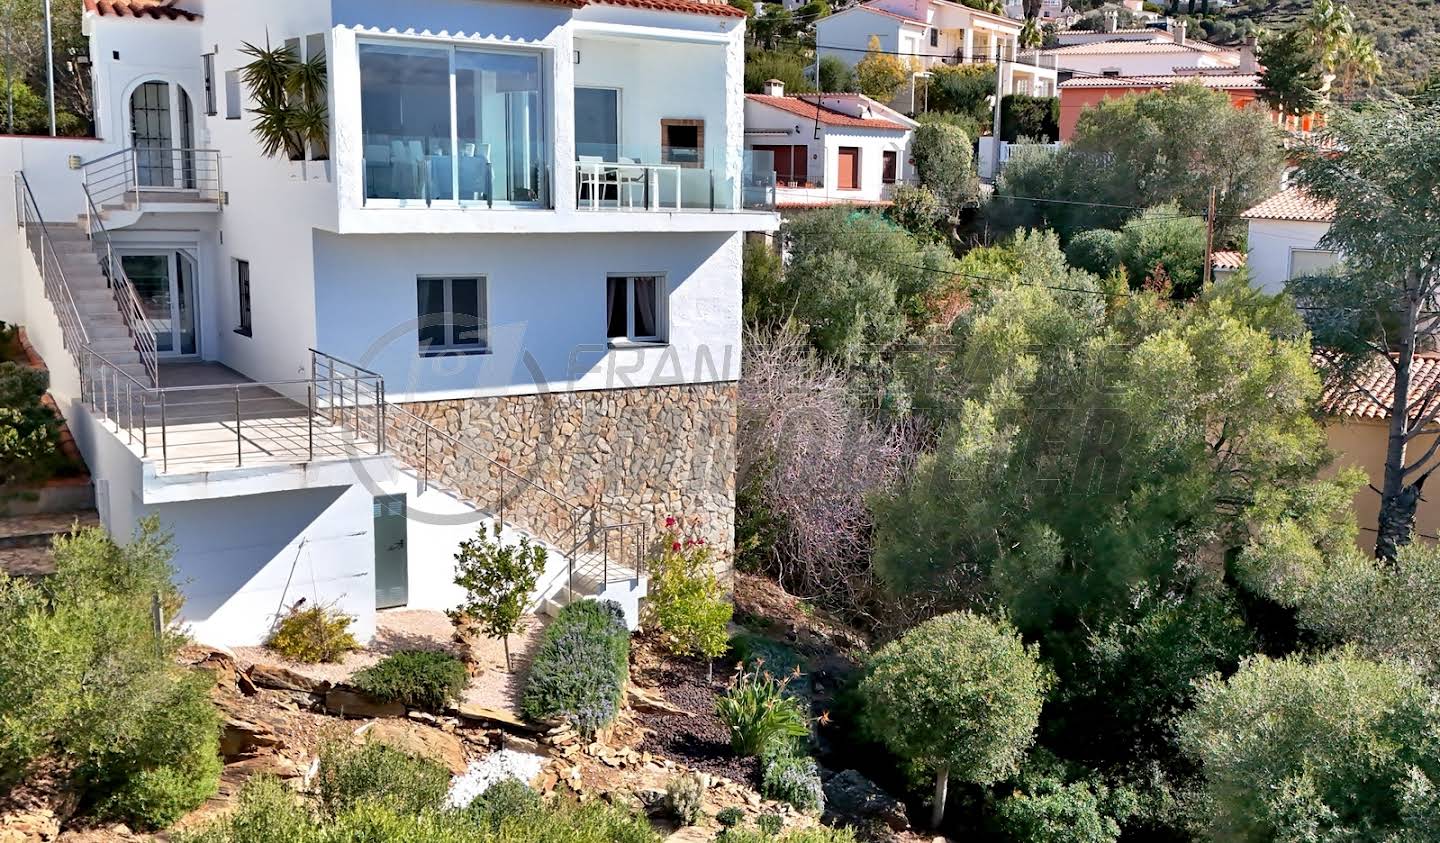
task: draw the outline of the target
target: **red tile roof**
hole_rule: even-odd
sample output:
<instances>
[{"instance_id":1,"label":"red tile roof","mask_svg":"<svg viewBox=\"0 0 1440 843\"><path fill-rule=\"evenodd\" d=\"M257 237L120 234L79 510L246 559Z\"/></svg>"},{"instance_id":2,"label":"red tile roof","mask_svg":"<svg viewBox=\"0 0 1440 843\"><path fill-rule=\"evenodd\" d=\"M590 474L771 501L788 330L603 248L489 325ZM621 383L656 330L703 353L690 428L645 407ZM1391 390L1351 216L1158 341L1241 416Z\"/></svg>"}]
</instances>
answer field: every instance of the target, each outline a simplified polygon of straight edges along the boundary
<instances>
[{"instance_id":1,"label":"red tile roof","mask_svg":"<svg viewBox=\"0 0 1440 843\"><path fill-rule=\"evenodd\" d=\"M1345 383L1327 385L1322 398L1321 407L1328 415L1354 419L1381 420L1389 418L1389 409L1394 399L1395 367L1377 357L1370 366ZM1440 383L1440 353L1416 354L1410 370L1411 411L1420 411L1425 396ZM1325 360L1317 355L1314 361L1317 366L1324 366Z\"/></svg>"},{"instance_id":2,"label":"red tile roof","mask_svg":"<svg viewBox=\"0 0 1440 843\"><path fill-rule=\"evenodd\" d=\"M1315 201L1296 188L1288 188L1272 196L1246 211L1241 216L1245 219L1276 220L1306 222L1332 222L1334 218L1334 207L1332 203Z\"/></svg>"},{"instance_id":3,"label":"red tile roof","mask_svg":"<svg viewBox=\"0 0 1440 843\"><path fill-rule=\"evenodd\" d=\"M194 21L201 18L199 14L174 6L176 0L84 0L85 9L100 16L147 18L159 20L181 20Z\"/></svg>"},{"instance_id":4,"label":"red tile roof","mask_svg":"<svg viewBox=\"0 0 1440 843\"><path fill-rule=\"evenodd\" d=\"M722 3L703 0L586 0L592 4L603 4L624 6L654 10L743 18L747 16L744 10Z\"/></svg>"},{"instance_id":5,"label":"red tile roof","mask_svg":"<svg viewBox=\"0 0 1440 843\"><path fill-rule=\"evenodd\" d=\"M1204 42L1195 42L1187 41L1183 45L1168 38L1162 40L1149 41L1125 40L1094 42L1067 45L1043 50L1041 55L1099 55L1122 54L1160 54L1202 52L1207 53L1220 51L1224 49Z\"/></svg>"},{"instance_id":6,"label":"red tile roof","mask_svg":"<svg viewBox=\"0 0 1440 843\"><path fill-rule=\"evenodd\" d=\"M1226 270L1237 270L1246 265L1247 258L1246 253L1237 251L1217 251L1212 254L1212 266L1217 269Z\"/></svg>"},{"instance_id":7,"label":"red tile roof","mask_svg":"<svg viewBox=\"0 0 1440 843\"><path fill-rule=\"evenodd\" d=\"M795 114L809 120L818 119L820 123L831 126L858 128L866 128L896 131L908 131L908 127L898 123L879 118L860 118L808 101L797 96L786 96L780 97L758 94L745 94L748 100Z\"/></svg>"},{"instance_id":8,"label":"red tile roof","mask_svg":"<svg viewBox=\"0 0 1440 843\"><path fill-rule=\"evenodd\" d=\"M1059 84L1060 89L1091 88L1165 88L1182 83L1197 84L1220 90L1260 90L1264 87L1257 74L1227 73L1204 73L1193 75L1154 75L1110 77L1098 76L1075 77Z\"/></svg>"},{"instance_id":9,"label":"red tile roof","mask_svg":"<svg viewBox=\"0 0 1440 843\"><path fill-rule=\"evenodd\" d=\"M923 25L927 25L927 20L898 13L890 10L877 7L869 3L865 3L851 8L900 20L910 23Z\"/></svg>"}]
</instances>

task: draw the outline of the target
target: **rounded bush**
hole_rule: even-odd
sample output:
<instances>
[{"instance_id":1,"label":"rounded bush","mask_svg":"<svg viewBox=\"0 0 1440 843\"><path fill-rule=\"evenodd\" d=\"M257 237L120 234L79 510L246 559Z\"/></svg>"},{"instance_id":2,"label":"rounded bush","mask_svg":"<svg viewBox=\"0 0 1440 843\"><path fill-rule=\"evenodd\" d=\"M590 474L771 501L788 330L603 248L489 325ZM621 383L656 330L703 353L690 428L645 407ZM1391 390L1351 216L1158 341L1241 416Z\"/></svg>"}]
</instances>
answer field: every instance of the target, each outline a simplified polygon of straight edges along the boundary
<instances>
[{"instance_id":1,"label":"rounded bush","mask_svg":"<svg viewBox=\"0 0 1440 843\"><path fill-rule=\"evenodd\" d=\"M285 658L300 663L330 663L339 661L345 654L360 647L349 629L355 618L322 606L317 605L308 607L292 607L279 623L266 641L266 646Z\"/></svg>"},{"instance_id":2,"label":"rounded bush","mask_svg":"<svg viewBox=\"0 0 1440 843\"><path fill-rule=\"evenodd\" d=\"M350 680L351 684L366 695L380 702L397 702L407 706L432 711L440 711L460 697L468 680L468 675L464 664L452 654L438 651L409 650L391 654L375 665L357 672Z\"/></svg>"},{"instance_id":3,"label":"rounded bush","mask_svg":"<svg viewBox=\"0 0 1440 843\"><path fill-rule=\"evenodd\" d=\"M590 735L611 723L619 711L628 675L629 635L618 607L582 599L564 607L546 628L537 647L521 702L521 710L526 718L537 721L562 720L572 723L582 733Z\"/></svg>"},{"instance_id":4,"label":"rounded bush","mask_svg":"<svg viewBox=\"0 0 1440 843\"><path fill-rule=\"evenodd\" d=\"M807 756L786 754L777 754L765 760L762 778L761 793L768 798L785 802L802 811L819 813L823 808L824 801L823 788L818 767L813 759Z\"/></svg>"}]
</instances>

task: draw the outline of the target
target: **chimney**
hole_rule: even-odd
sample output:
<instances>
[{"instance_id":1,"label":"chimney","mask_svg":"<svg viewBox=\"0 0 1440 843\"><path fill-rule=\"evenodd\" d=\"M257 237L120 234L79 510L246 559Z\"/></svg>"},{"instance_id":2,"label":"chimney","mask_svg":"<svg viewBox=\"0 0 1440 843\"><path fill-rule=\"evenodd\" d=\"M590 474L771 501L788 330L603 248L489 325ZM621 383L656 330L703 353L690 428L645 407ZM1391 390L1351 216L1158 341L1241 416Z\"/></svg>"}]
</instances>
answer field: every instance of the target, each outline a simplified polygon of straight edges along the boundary
<instances>
[{"instance_id":1,"label":"chimney","mask_svg":"<svg viewBox=\"0 0 1440 843\"><path fill-rule=\"evenodd\" d=\"M1171 34L1175 43L1182 45L1186 43L1187 23L1183 20L1173 20L1171 26Z\"/></svg>"},{"instance_id":2,"label":"chimney","mask_svg":"<svg viewBox=\"0 0 1440 843\"><path fill-rule=\"evenodd\" d=\"M1258 37L1250 34L1245 40L1239 51L1239 58L1238 71L1244 73L1253 73L1258 72L1259 68L1257 59Z\"/></svg>"},{"instance_id":3,"label":"chimney","mask_svg":"<svg viewBox=\"0 0 1440 843\"><path fill-rule=\"evenodd\" d=\"M766 96L783 97L785 86L782 80L774 79L769 79L764 83L763 92Z\"/></svg>"},{"instance_id":4,"label":"chimney","mask_svg":"<svg viewBox=\"0 0 1440 843\"><path fill-rule=\"evenodd\" d=\"M1107 9L1104 14L1103 26L1106 33L1113 33L1118 29L1119 15L1118 9Z\"/></svg>"}]
</instances>

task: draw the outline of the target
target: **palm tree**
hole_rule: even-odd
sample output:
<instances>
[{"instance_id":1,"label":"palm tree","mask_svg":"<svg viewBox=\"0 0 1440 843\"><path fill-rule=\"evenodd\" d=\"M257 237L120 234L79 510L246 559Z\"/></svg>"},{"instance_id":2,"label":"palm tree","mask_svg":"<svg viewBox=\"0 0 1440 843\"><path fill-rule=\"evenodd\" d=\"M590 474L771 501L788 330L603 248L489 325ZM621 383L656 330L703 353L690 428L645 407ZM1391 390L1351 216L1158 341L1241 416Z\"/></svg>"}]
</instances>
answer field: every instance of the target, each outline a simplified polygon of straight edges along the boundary
<instances>
[{"instance_id":1,"label":"palm tree","mask_svg":"<svg viewBox=\"0 0 1440 843\"><path fill-rule=\"evenodd\" d=\"M1344 44L1353 37L1353 14L1348 7L1333 0L1315 0L1303 27L1310 40L1314 54L1320 66L1329 74L1334 74L1340 62L1340 55Z\"/></svg>"},{"instance_id":2,"label":"palm tree","mask_svg":"<svg viewBox=\"0 0 1440 843\"><path fill-rule=\"evenodd\" d=\"M1043 42L1043 35L1035 17L1026 17L1018 38L1020 47L1027 49L1039 47Z\"/></svg>"},{"instance_id":3,"label":"palm tree","mask_svg":"<svg viewBox=\"0 0 1440 843\"><path fill-rule=\"evenodd\" d=\"M1383 72L1382 62L1374 41L1370 36L1354 34L1341 45L1337 70L1341 80L1341 95L1348 97L1358 81L1368 85L1373 84Z\"/></svg>"},{"instance_id":4,"label":"palm tree","mask_svg":"<svg viewBox=\"0 0 1440 843\"><path fill-rule=\"evenodd\" d=\"M241 52L253 59L240 70L242 79L257 106L250 111L256 116L252 130L265 156L274 157L283 153L292 160L304 160L307 144L317 152L317 157L324 157L328 143L329 121L325 103L326 67L324 54L315 55L303 62L291 47L272 46L267 39L264 48L243 41Z\"/></svg>"}]
</instances>

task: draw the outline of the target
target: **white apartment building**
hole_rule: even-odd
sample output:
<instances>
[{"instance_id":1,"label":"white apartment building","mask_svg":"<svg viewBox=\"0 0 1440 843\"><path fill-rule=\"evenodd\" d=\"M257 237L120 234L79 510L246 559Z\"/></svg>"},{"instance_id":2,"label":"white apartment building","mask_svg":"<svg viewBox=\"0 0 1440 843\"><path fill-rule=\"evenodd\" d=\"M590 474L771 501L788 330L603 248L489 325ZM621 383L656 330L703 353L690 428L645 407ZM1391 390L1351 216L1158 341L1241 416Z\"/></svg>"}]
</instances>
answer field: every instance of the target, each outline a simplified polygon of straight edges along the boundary
<instances>
[{"instance_id":1,"label":"white apartment building","mask_svg":"<svg viewBox=\"0 0 1440 843\"><path fill-rule=\"evenodd\" d=\"M1153 29L1115 30L1085 33L1086 38L1041 51L1057 70L1060 81L1101 76L1136 77L1205 73L1253 73L1258 70L1253 39L1238 49L1220 47L1189 37L1184 20L1170 19L1167 30Z\"/></svg>"},{"instance_id":2,"label":"white apartment building","mask_svg":"<svg viewBox=\"0 0 1440 843\"><path fill-rule=\"evenodd\" d=\"M745 108L745 147L758 166L776 173L776 205L781 211L837 204L878 204L890 200L896 185L915 180L909 152L913 133L919 124L901 113L861 94L803 94L786 96L782 82L769 79L762 94L747 94Z\"/></svg>"},{"instance_id":3,"label":"white apartment building","mask_svg":"<svg viewBox=\"0 0 1440 843\"><path fill-rule=\"evenodd\" d=\"M741 329L740 258L744 234L777 229L771 173L748 170L743 142L743 13L723 4L691 0L87 0L84 21L93 67L97 139L0 138L0 167L15 172L13 237L0 238L0 319L24 325L50 368L55 395L92 471L102 523L119 537L153 513L174 533L187 622L201 641L235 645L262 641L280 610L301 597L349 612L366 638L379 608L454 606L453 556L459 542L491 523L545 542L552 554L535 605L600 594L622 601L633 623L646 587L643 559L667 515L691 520L696 533L727 547L733 542L733 442ZM253 131L261 102L246 83L247 47L272 44L323 67L322 131L300 150L267 157Z\"/></svg>"},{"instance_id":4,"label":"white apartment building","mask_svg":"<svg viewBox=\"0 0 1440 843\"><path fill-rule=\"evenodd\" d=\"M989 14L950 0L867 0L815 22L817 48L821 56L834 56L853 66L862 59L874 38L882 51L897 53L904 60L908 60L917 72L942 64L996 63L999 69L1001 94L1021 93L1042 96L1056 95L1056 77L1053 63L1032 51L1021 51L1018 43L1022 23L1004 15ZM899 95L908 98L908 88Z\"/></svg>"}]
</instances>

